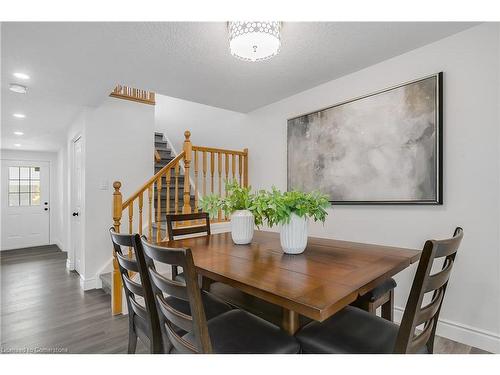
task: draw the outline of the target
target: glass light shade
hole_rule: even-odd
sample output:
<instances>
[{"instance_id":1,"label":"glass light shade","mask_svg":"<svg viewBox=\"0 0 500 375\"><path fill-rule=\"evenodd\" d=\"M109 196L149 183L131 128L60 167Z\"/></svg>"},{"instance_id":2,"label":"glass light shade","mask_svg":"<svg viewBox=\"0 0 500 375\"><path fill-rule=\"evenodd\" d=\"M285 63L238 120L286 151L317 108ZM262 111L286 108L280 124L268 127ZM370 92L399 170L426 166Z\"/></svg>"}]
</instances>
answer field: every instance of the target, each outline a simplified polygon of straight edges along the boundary
<instances>
[{"instance_id":1,"label":"glass light shade","mask_svg":"<svg viewBox=\"0 0 500 375\"><path fill-rule=\"evenodd\" d=\"M229 37L230 51L233 56L246 61L260 61L268 59L278 54L281 46L280 36L281 26L281 22L275 21L268 22L264 21L238 21L234 22L228 22Z\"/></svg>"}]
</instances>

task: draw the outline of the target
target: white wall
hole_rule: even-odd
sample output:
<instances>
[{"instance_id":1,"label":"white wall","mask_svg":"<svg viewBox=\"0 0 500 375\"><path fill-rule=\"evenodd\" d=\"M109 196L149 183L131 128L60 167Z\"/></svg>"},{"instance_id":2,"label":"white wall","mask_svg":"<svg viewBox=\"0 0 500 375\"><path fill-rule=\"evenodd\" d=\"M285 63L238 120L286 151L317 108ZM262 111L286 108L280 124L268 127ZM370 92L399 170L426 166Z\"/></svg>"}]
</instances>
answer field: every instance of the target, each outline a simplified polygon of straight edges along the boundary
<instances>
[{"instance_id":1,"label":"white wall","mask_svg":"<svg viewBox=\"0 0 500 375\"><path fill-rule=\"evenodd\" d=\"M58 172L59 166L57 153L51 152L40 152L16 150L1 150L1 160L43 161L49 162L50 188L50 231L49 236L50 244L56 244L61 250L66 251L62 241L63 236L62 229L62 224L60 216L61 209L60 188L58 178Z\"/></svg>"},{"instance_id":2,"label":"white wall","mask_svg":"<svg viewBox=\"0 0 500 375\"><path fill-rule=\"evenodd\" d=\"M191 140L194 145L201 146L238 149L242 149L247 146L246 137L247 134L252 134L251 130L246 125L245 121L247 116L244 114L162 95L156 95L155 118L155 130L159 132L163 132L172 144L176 154L182 150L182 144L184 140L184 130L191 130Z\"/></svg>"},{"instance_id":3,"label":"white wall","mask_svg":"<svg viewBox=\"0 0 500 375\"><path fill-rule=\"evenodd\" d=\"M488 350L500 352L499 211L499 68L499 24L484 24L474 28L306 91L247 114L248 127L253 131L253 137L246 137L242 146L249 148L250 172L250 183L257 188L267 188L273 185L286 190L286 129L287 119L407 81L441 71L444 71L444 206L337 206L331 210L325 225L310 225L310 234L317 236L410 247L421 248L426 238L442 238L451 235L456 225L464 226L465 237L459 252L441 315L442 322L437 329L441 334ZM397 276L396 304L398 317L404 308L415 267Z\"/></svg>"},{"instance_id":4,"label":"white wall","mask_svg":"<svg viewBox=\"0 0 500 375\"><path fill-rule=\"evenodd\" d=\"M85 211L86 242L85 247L85 279L92 279L100 269L112 256L112 248L108 230L112 225L112 205L113 181L118 180L122 182L122 192L124 201L154 174L154 107L147 105L108 97L101 106L90 113L86 124ZM122 219L122 230L128 230L127 214Z\"/></svg>"},{"instance_id":5,"label":"white wall","mask_svg":"<svg viewBox=\"0 0 500 375\"><path fill-rule=\"evenodd\" d=\"M72 142L78 136L82 136L83 141L84 179L82 210L83 249L82 285L84 289L92 289L99 285L98 273L105 271L112 257L112 247L108 230L112 225L112 205L113 183L116 179L122 182L122 192L124 201L149 178L154 174L153 156L154 152L154 107L129 101L108 98L97 108L86 108L74 121L69 128L67 135L67 144L64 150L60 150L60 157L66 161L63 170L64 191L65 193L63 213L67 223L72 222L71 191ZM66 241L71 259L68 263L69 268L74 269L74 257L71 240L71 226L66 224ZM125 213L122 222L122 230L128 230L128 221Z\"/></svg>"}]
</instances>

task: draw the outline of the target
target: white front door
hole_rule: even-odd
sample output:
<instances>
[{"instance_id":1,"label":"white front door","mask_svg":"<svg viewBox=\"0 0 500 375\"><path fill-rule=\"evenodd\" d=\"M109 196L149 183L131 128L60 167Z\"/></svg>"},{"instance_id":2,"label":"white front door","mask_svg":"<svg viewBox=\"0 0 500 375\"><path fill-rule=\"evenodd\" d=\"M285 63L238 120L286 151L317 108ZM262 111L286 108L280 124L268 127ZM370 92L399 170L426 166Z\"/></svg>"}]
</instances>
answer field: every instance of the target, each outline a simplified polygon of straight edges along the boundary
<instances>
[{"instance_id":1,"label":"white front door","mask_svg":"<svg viewBox=\"0 0 500 375\"><path fill-rule=\"evenodd\" d=\"M71 192L72 200L71 204L72 210L72 223L71 227L72 233L72 247L74 252L75 270L81 275L83 274L82 249L82 190L83 183L82 168L83 164L82 153L82 138L80 137L74 141L73 145L72 156L73 163L71 183Z\"/></svg>"},{"instance_id":2,"label":"white front door","mask_svg":"<svg viewBox=\"0 0 500 375\"><path fill-rule=\"evenodd\" d=\"M49 233L50 223L50 163L40 161L26 161L2 160L1 185L2 231L1 250L47 245L50 243Z\"/></svg>"}]
</instances>

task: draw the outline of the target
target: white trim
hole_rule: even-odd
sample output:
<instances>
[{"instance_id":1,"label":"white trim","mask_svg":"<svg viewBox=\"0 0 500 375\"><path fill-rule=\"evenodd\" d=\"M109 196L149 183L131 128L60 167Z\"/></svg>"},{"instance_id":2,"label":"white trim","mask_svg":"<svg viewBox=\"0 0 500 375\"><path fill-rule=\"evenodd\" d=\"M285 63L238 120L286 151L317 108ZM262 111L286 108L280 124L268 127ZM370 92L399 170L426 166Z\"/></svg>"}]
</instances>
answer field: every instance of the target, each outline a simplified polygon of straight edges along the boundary
<instances>
[{"instance_id":1,"label":"white trim","mask_svg":"<svg viewBox=\"0 0 500 375\"><path fill-rule=\"evenodd\" d=\"M438 325L436 331L437 335L462 343L494 353L500 353L500 335L491 332L462 324L445 319L439 319ZM400 307L394 306L394 320L396 323L400 323L403 315L404 309Z\"/></svg>"},{"instance_id":2,"label":"white trim","mask_svg":"<svg viewBox=\"0 0 500 375\"><path fill-rule=\"evenodd\" d=\"M85 291L93 289L96 289L96 279L94 278L85 279L81 274L80 276L80 285L81 289Z\"/></svg>"},{"instance_id":3,"label":"white trim","mask_svg":"<svg viewBox=\"0 0 500 375\"><path fill-rule=\"evenodd\" d=\"M73 261L68 257L66 261L66 269L70 271L73 271L75 267L74 262L75 261Z\"/></svg>"}]
</instances>

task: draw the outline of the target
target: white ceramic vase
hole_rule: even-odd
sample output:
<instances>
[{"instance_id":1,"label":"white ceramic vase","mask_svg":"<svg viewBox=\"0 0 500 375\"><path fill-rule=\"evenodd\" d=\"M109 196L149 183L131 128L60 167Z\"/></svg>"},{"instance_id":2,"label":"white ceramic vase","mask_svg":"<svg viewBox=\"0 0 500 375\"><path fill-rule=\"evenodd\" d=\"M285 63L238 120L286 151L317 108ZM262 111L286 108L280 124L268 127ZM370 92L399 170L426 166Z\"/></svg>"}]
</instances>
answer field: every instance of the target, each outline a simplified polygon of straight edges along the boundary
<instances>
[{"instance_id":1,"label":"white ceramic vase","mask_svg":"<svg viewBox=\"0 0 500 375\"><path fill-rule=\"evenodd\" d=\"M250 243L253 237L254 231L254 216L250 211L246 210L236 210L231 216L231 231L232 239L235 244L246 244Z\"/></svg>"},{"instance_id":2,"label":"white ceramic vase","mask_svg":"<svg viewBox=\"0 0 500 375\"><path fill-rule=\"evenodd\" d=\"M285 253L290 254L298 254L302 253L305 249L307 245L308 233L307 220L307 216L301 217L293 213L292 213L290 218L290 222L281 226L280 231L280 240L282 249Z\"/></svg>"}]
</instances>

